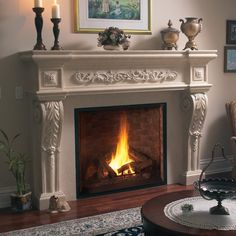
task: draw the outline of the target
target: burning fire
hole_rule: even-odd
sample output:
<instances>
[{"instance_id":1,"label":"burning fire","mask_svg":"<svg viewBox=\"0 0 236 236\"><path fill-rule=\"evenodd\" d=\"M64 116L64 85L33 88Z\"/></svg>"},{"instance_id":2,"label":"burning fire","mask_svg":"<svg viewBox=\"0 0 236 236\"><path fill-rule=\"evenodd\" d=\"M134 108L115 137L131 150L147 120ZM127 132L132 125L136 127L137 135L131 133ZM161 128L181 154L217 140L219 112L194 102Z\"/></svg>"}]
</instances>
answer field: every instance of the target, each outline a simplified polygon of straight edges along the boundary
<instances>
[{"instance_id":1,"label":"burning fire","mask_svg":"<svg viewBox=\"0 0 236 236\"><path fill-rule=\"evenodd\" d=\"M116 153L114 154L113 152L109 165L115 172L117 175L121 175L122 173L118 171L121 167L130 163L134 160L130 158L129 153L128 134L127 132L128 128L127 122L127 118L125 114L124 113L121 117L120 124L120 129L119 138L116 149ZM135 173L129 164L129 169L128 169L123 172L123 176L125 174L130 174Z\"/></svg>"}]
</instances>

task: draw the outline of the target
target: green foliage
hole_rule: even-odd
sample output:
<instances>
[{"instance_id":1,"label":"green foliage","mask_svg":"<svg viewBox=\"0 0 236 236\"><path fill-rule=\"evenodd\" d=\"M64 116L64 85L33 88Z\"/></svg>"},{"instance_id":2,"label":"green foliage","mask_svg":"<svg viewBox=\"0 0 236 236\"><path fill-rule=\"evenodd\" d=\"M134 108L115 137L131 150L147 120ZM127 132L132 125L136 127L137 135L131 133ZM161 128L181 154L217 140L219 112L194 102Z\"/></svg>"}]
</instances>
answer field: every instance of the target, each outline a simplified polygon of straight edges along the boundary
<instances>
[{"instance_id":1,"label":"green foliage","mask_svg":"<svg viewBox=\"0 0 236 236\"><path fill-rule=\"evenodd\" d=\"M26 155L19 152L15 151L13 147L15 142L20 135L21 134L17 134L10 140L6 133L4 131L0 129L0 150L7 158L6 164L7 163L8 164L8 168L9 170L13 175L16 181L17 189L17 194L20 195L24 194L28 191L27 190L25 179L25 173L26 165L29 161L29 159Z\"/></svg>"}]
</instances>

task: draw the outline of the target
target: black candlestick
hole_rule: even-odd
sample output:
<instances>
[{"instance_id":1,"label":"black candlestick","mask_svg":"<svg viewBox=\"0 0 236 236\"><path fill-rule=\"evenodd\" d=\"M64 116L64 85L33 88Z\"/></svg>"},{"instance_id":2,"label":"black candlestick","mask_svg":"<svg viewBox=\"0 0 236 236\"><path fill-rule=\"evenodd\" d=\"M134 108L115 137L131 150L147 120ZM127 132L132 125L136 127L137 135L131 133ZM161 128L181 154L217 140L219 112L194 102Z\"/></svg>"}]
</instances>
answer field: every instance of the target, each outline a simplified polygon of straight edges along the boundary
<instances>
[{"instance_id":1,"label":"black candlestick","mask_svg":"<svg viewBox=\"0 0 236 236\"><path fill-rule=\"evenodd\" d=\"M59 39L58 41L60 31L59 26L60 21L61 23L61 18L51 18L51 20L54 26L53 25L53 30L54 38L55 38L53 47L50 49L55 50L62 50L62 48L59 44Z\"/></svg>"},{"instance_id":2,"label":"black candlestick","mask_svg":"<svg viewBox=\"0 0 236 236\"><path fill-rule=\"evenodd\" d=\"M40 7L34 7L33 10L35 13L36 14L35 19L35 25L37 33L37 42L35 46L34 45L34 50L46 50L46 48L42 41L42 34L43 22L42 13L44 10L44 8Z\"/></svg>"}]
</instances>

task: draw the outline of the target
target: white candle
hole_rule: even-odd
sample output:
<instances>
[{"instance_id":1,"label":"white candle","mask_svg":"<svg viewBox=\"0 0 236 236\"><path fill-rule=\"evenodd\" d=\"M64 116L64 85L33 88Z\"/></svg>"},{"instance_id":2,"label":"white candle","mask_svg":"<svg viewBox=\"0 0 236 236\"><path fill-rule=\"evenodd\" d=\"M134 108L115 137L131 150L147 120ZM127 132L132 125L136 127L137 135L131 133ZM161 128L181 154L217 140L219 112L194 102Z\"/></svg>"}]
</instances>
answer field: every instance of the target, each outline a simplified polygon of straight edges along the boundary
<instances>
[{"instance_id":1,"label":"white candle","mask_svg":"<svg viewBox=\"0 0 236 236\"><path fill-rule=\"evenodd\" d=\"M43 7L42 0L34 0L34 7Z\"/></svg>"},{"instance_id":2,"label":"white candle","mask_svg":"<svg viewBox=\"0 0 236 236\"><path fill-rule=\"evenodd\" d=\"M52 18L60 18L60 5L56 3L56 0L54 0L54 4L52 6Z\"/></svg>"}]
</instances>

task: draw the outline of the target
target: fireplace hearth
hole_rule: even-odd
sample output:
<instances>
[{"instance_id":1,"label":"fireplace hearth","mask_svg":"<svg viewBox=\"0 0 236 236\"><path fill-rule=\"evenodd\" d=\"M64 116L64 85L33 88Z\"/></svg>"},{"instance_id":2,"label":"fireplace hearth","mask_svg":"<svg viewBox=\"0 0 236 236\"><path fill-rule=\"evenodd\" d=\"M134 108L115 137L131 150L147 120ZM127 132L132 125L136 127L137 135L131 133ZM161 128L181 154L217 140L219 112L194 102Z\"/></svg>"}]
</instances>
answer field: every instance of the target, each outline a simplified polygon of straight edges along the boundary
<instances>
[{"instance_id":1,"label":"fireplace hearth","mask_svg":"<svg viewBox=\"0 0 236 236\"><path fill-rule=\"evenodd\" d=\"M166 184L166 104L147 104L141 105L80 109L75 109L76 145L76 159L77 167L76 171L77 181L77 197L85 196L91 194L102 193L117 190L124 190L149 186L156 186Z\"/></svg>"},{"instance_id":2,"label":"fireplace hearth","mask_svg":"<svg viewBox=\"0 0 236 236\"><path fill-rule=\"evenodd\" d=\"M150 154L131 139L134 135L129 132L129 155L137 159L137 163L131 164L140 178L147 178L150 173L145 170L143 174L139 174L140 165L146 165L150 168L158 170L156 181L165 181L169 184L180 183L187 185L198 179L201 172L200 165L201 152L200 143L208 105L207 93L212 85L208 81L208 65L210 61L217 57L217 51L213 50L183 51L155 50L102 51L82 50L65 50L61 51L28 51L19 53L25 71L27 80L25 89L31 99L31 117L32 143L31 147L33 181L32 186L34 202L37 207L42 210L48 208L49 199L52 195L63 196L70 200L75 200L78 178L76 167L76 162L79 158L76 154L75 139L74 109L83 109L109 107L166 103L167 107L166 134L166 169L152 163L156 161L152 156L153 150ZM113 138L113 142L107 142L110 148L98 151L105 166L110 164L106 157L116 153L117 145L117 138ZM127 182L126 178L130 178L129 183L137 179L132 172L128 170L128 174L115 176L115 182ZM93 192L95 183L90 181L97 176L91 171L87 183L83 184L83 190ZM88 168L92 169L102 164L92 160L95 155L89 155L90 164L88 164ZM115 174L103 167L99 167L100 177ZM117 121L117 125L113 127L116 137L119 137L120 129L120 121ZM99 186L95 192L107 191L106 187ZM97 138L91 145L97 145L101 139ZM127 167L125 163L118 172L122 172ZM140 163L141 155L145 155L146 160ZM84 167L82 179L87 175ZM127 118L130 127L129 113ZM101 136L98 129L97 136ZM156 146L149 146L150 150ZM111 181L110 176L107 181Z\"/></svg>"}]
</instances>

